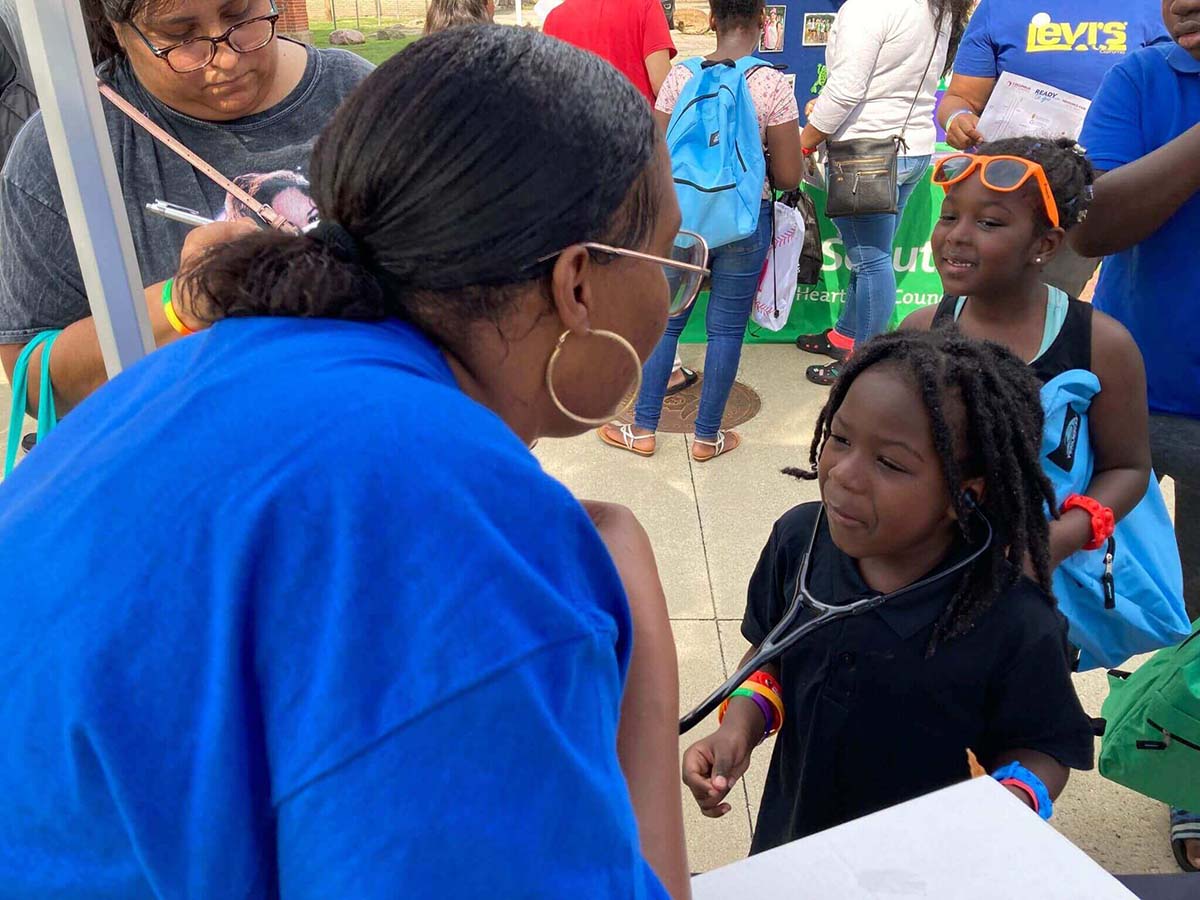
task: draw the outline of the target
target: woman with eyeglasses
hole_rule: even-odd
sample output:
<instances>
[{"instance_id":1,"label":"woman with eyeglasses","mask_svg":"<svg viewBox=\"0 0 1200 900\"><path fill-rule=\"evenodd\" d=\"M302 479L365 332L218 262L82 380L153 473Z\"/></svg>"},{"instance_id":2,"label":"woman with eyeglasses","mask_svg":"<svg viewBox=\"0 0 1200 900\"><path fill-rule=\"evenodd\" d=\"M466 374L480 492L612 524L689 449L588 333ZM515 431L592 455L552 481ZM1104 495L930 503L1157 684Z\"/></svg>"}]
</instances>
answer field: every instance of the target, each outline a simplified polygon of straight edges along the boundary
<instances>
[{"instance_id":1,"label":"woman with eyeglasses","mask_svg":"<svg viewBox=\"0 0 1200 900\"><path fill-rule=\"evenodd\" d=\"M231 181L252 180L283 170L304 175L315 138L343 98L371 71L370 63L343 50L316 50L278 35L279 10L274 0L82 0L100 78L139 111ZM0 181L0 357L10 378L23 346L41 334L62 329L51 345L50 376L58 413L68 411L105 381L105 371L41 116L34 118L15 145ZM182 250L190 254L255 225L222 223L189 234L187 226L148 214L146 204L162 199L220 220L228 203L226 191L179 157L110 102L102 100L132 232L155 340L160 346L181 336L164 312L169 281L179 270ZM38 409L41 347L30 358L29 407ZM291 225L307 225L303 215Z\"/></svg>"},{"instance_id":2,"label":"woman with eyeglasses","mask_svg":"<svg viewBox=\"0 0 1200 900\"><path fill-rule=\"evenodd\" d=\"M423 38L383 65L348 99L316 144L309 178L321 225L307 236L260 230L214 249L183 274L172 308L205 331L153 354L87 399L0 487L0 561L10 602L0 606L0 882L15 895L258 897L659 897L688 895L677 758L678 693L665 603L646 633L625 596L644 587L616 568L586 510L528 451L537 438L574 436L619 412L671 314L691 303L706 262L702 246L676 240L680 219L664 144L638 91L600 58L527 30L472 25ZM665 668L638 654L665 645ZM656 754L626 726L654 735ZM650 792L665 811L642 816ZM629 529L633 557L649 547Z\"/></svg>"}]
</instances>

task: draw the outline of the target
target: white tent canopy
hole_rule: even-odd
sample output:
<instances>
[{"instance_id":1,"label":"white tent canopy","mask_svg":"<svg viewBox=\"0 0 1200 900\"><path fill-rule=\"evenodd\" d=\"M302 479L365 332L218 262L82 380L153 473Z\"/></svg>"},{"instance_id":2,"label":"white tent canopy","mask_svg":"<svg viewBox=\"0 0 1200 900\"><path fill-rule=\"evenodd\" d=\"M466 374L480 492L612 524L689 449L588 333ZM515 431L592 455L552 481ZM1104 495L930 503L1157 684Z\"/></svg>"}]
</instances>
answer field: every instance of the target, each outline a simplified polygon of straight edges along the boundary
<instances>
[{"instance_id":1,"label":"white tent canopy","mask_svg":"<svg viewBox=\"0 0 1200 900\"><path fill-rule=\"evenodd\" d=\"M127 214L97 87L84 23L78 0L17 0L17 11L63 199L106 368L110 378L151 351L154 345Z\"/></svg>"}]
</instances>

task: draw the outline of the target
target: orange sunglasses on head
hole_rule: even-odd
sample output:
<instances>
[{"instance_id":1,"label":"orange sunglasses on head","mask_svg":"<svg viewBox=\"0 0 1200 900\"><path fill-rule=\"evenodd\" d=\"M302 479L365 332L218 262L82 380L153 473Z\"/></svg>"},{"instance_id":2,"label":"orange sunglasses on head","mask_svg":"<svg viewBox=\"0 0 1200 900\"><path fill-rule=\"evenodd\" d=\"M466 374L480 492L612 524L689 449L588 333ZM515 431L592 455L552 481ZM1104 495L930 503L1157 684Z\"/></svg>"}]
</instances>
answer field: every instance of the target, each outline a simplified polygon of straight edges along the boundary
<instances>
[{"instance_id":1,"label":"orange sunglasses on head","mask_svg":"<svg viewBox=\"0 0 1200 900\"><path fill-rule=\"evenodd\" d=\"M1056 201L1044 171L1040 164L1021 157L1005 155L991 156L960 153L945 157L936 164L932 178L933 182L945 188L962 181L978 171L983 185L988 189L1000 192L1012 192L1019 189L1032 178L1037 182L1049 221L1053 227L1059 227L1060 223Z\"/></svg>"}]
</instances>

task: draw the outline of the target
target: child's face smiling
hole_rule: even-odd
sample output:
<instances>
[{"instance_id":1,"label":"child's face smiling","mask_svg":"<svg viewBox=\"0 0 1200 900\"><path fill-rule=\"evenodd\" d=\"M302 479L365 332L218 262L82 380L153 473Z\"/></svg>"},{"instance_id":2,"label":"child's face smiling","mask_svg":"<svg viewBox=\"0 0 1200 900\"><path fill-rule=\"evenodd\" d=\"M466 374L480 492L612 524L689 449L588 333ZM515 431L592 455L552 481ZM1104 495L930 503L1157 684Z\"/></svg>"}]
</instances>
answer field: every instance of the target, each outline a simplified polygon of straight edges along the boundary
<instances>
[{"instance_id":1,"label":"child's face smiling","mask_svg":"<svg viewBox=\"0 0 1200 900\"><path fill-rule=\"evenodd\" d=\"M933 442L931 420L911 378L894 366L880 365L864 372L853 382L831 424L831 432L818 463L819 483L833 542L845 553L858 560L865 576L871 584L864 561L871 560L912 574L908 582L900 578L899 587L921 576L941 560L953 539L955 514L948 495L941 459Z\"/></svg>"},{"instance_id":2,"label":"child's face smiling","mask_svg":"<svg viewBox=\"0 0 1200 900\"><path fill-rule=\"evenodd\" d=\"M938 270L947 294L961 296L1001 293L1019 284L1036 264L1037 257L1047 257L1058 243L1057 230L1044 231L1039 222L1040 198L1028 185L1015 192L998 192L985 187L976 172L963 181L950 186L944 199L941 216L933 231L931 243Z\"/></svg>"}]
</instances>

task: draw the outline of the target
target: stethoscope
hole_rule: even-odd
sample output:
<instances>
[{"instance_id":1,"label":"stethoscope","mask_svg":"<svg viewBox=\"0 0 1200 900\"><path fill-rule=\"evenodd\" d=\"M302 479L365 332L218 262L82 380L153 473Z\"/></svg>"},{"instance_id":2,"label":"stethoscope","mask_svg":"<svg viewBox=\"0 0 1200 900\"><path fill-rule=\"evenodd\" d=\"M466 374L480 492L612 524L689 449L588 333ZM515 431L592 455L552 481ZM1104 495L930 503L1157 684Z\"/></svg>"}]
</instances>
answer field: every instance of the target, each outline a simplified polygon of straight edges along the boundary
<instances>
[{"instance_id":1,"label":"stethoscope","mask_svg":"<svg viewBox=\"0 0 1200 900\"><path fill-rule=\"evenodd\" d=\"M755 671L779 658L782 654L820 627L842 619L857 616L961 572L975 563L992 544L994 537L993 527L978 505L973 493L968 490L963 499L970 512L974 513L986 527L985 540L963 559L950 567L893 592L865 598L842 605L830 605L814 597L808 587L813 550L824 516L824 505L820 507L803 560L795 594L784 616L762 641L757 652L705 700L680 720L680 734L686 733L702 721L742 684ZM803 610L815 611L815 616L792 630Z\"/></svg>"}]
</instances>

